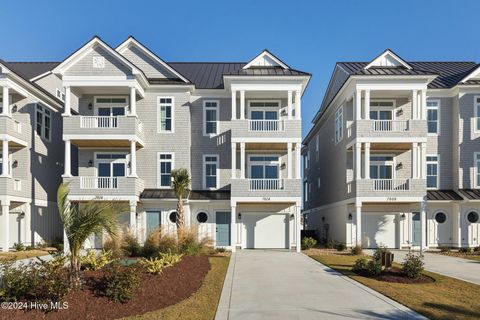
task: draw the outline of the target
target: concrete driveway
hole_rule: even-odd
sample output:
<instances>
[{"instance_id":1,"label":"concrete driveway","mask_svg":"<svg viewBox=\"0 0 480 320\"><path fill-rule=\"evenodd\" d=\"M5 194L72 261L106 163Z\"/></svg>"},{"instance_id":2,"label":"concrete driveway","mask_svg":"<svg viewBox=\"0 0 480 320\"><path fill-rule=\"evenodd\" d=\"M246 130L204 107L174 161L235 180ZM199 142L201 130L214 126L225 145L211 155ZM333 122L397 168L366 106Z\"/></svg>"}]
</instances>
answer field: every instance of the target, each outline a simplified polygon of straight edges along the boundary
<instances>
[{"instance_id":1,"label":"concrete driveway","mask_svg":"<svg viewBox=\"0 0 480 320\"><path fill-rule=\"evenodd\" d=\"M288 251L260 250L241 250L232 256L216 316L216 320L259 319L371 319L423 319L420 315L384 296L330 269L302 254Z\"/></svg>"}]
</instances>

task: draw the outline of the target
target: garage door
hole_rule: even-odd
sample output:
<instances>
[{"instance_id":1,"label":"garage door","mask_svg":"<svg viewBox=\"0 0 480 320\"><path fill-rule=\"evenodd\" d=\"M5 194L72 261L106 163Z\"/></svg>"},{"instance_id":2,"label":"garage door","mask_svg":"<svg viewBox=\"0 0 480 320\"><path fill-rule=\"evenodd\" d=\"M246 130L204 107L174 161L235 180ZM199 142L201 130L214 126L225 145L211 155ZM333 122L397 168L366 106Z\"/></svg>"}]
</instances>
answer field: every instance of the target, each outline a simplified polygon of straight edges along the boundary
<instances>
[{"instance_id":1,"label":"garage door","mask_svg":"<svg viewBox=\"0 0 480 320\"><path fill-rule=\"evenodd\" d=\"M396 248L396 225L395 220L396 216L395 214L375 213L362 213L362 246L368 248L375 248L381 246L386 246L389 248Z\"/></svg>"},{"instance_id":2,"label":"garage door","mask_svg":"<svg viewBox=\"0 0 480 320\"><path fill-rule=\"evenodd\" d=\"M243 215L247 248L288 248L288 225L286 221L288 221L286 215L269 214L264 213L260 214L245 214Z\"/></svg>"}]
</instances>

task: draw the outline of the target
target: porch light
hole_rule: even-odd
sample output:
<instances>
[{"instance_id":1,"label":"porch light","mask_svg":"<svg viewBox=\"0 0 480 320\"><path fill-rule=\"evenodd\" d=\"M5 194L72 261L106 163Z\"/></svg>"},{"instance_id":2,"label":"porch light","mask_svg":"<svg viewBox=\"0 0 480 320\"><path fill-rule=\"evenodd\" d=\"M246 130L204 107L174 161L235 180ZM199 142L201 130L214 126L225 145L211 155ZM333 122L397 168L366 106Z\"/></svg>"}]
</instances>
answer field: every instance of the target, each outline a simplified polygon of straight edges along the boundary
<instances>
[{"instance_id":1,"label":"porch light","mask_svg":"<svg viewBox=\"0 0 480 320\"><path fill-rule=\"evenodd\" d=\"M400 116L403 115L403 109L398 109L396 112L396 116Z\"/></svg>"},{"instance_id":2,"label":"porch light","mask_svg":"<svg viewBox=\"0 0 480 320\"><path fill-rule=\"evenodd\" d=\"M25 213L23 210L20 214L21 219L22 218L25 217Z\"/></svg>"},{"instance_id":3,"label":"porch light","mask_svg":"<svg viewBox=\"0 0 480 320\"><path fill-rule=\"evenodd\" d=\"M92 110L93 106L91 102L88 104L88 109L91 110Z\"/></svg>"},{"instance_id":4,"label":"porch light","mask_svg":"<svg viewBox=\"0 0 480 320\"><path fill-rule=\"evenodd\" d=\"M403 169L403 163L401 162L397 164L395 168L397 171Z\"/></svg>"},{"instance_id":5,"label":"porch light","mask_svg":"<svg viewBox=\"0 0 480 320\"><path fill-rule=\"evenodd\" d=\"M12 111L13 113L17 112L17 108L18 109L16 104L12 106Z\"/></svg>"},{"instance_id":6,"label":"porch light","mask_svg":"<svg viewBox=\"0 0 480 320\"><path fill-rule=\"evenodd\" d=\"M131 168L131 162L128 162L127 165L128 168Z\"/></svg>"},{"instance_id":7,"label":"porch light","mask_svg":"<svg viewBox=\"0 0 480 320\"><path fill-rule=\"evenodd\" d=\"M353 218L352 214L350 212L348 215L348 220L350 220L350 222Z\"/></svg>"},{"instance_id":8,"label":"porch light","mask_svg":"<svg viewBox=\"0 0 480 320\"><path fill-rule=\"evenodd\" d=\"M238 220L241 220L242 215L240 214L242 213L238 213Z\"/></svg>"},{"instance_id":9,"label":"porch light","mask_svg":"<svg viewBox=\"0 0 480 320\"><path fill-rule=\"evenodd\" d=\"M326 221L325 220L325 217L324 216L321 218L322 222Z\"/></svg>"},{"instance_id":10,"label":"porch light","mask_svg":"<svg viewBox=\"0 0 480 320\"><path fill-rule=\"evenodd\" d=\"M88 161L88 167L87 165L88 168L93 166L93 161L91 160Z\"/></svg>"},{"instance_id":11,"label":"porch light","mask_svg":"<svg viewBox=\"0 0 480 320\"><path fill-rule=\"evenodd\" d=\"M405 213L402 213L401 218L403 219L407 218L406 217Z\"/></svg>"},{"instance_id":12,"label":"porch light","mask_svg":"<svg viewBox=\"0 0 480 320\"><path fill-rule=\"evenodd\" d=\"M18 161L16 160L14 160L12 164L13 169L14 168L17 168L18 166Z\"/></svg>"}]
</instances>

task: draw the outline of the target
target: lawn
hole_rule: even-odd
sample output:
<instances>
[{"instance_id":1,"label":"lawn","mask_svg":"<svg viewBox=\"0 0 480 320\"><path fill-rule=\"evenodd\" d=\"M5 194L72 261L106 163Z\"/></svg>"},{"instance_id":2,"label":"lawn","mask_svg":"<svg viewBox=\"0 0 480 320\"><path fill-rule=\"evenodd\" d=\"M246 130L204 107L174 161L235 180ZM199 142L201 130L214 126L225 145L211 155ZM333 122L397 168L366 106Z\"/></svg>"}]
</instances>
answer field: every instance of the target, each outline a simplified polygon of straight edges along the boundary
<instances>
[{"instance_id":1,"label":"lawn","mask_svg":"<svg viewBox=\"0 0 480 320\"><path fill-rule=\"evenodd\" d=\"M204 282L198 291L188 298L176 304L163 309L147 313L143 315L129 317L124 319L151 320L155 319L170 320L176 319L189 320L209 320L214 319L228 266L229 260L229 256L213 256L209 258L211 269L206 276Z\"/></svg>"},{"instance_id":2,"label":"lawn","mask_svg":"<svg viewBox=\"0 0 480 320\"><path fill-rule=\"evenodd\" d=\"M18 260L30 258L35 257L48 255L50 251L38 249L37 249L32 250L18 251L12 252L8 252L0 253L0 259L11 259ZM54 250L56 249L51 248Z\"/></svg>"},{"instance_id":3,"label":"lawn","mask_svg":"<svg viewBox=\"0 0 480 320\"><path fill-rule=\"evenodd\" d=\"M360 257L347 254L321 254L318 252L312 252L311 257L316 260L379 292L404 305L432 319L480 319L480 286L433 273L427 272L423 272L427 275L435 279L435 283L421 284L405 284L384 282L360 276L352 272L351 269L356 259Z\"/></svg>"}]
</instances>

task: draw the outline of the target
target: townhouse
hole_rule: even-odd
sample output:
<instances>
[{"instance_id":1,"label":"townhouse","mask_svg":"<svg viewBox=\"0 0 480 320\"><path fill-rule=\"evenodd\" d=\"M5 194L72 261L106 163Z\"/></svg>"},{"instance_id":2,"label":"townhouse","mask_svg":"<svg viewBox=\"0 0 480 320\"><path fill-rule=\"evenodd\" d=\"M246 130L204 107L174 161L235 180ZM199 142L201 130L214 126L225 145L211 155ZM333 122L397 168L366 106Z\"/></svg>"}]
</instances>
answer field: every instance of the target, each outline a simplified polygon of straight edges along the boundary
<instances>
[{"instance_id":1,"label":"townhouse","mask_svg":"<svg viewBox=\"0 0 480 320\"><path fill-rule=\"evenodd\" d=\"M309 229L314 229L320 238L342 242L350 246L360 245L369 248L385 246L392 248L428 248L441 246L474 247L480 245L480 191L480 68L476 62L407 62L389 49L369 62L340 62L336 64L319 111L313 120L313 128L303 141L304 173L304 211Z\"/></svg>"},{"instance_id":2,"label":"townhouse","mask_svg":"<svg viewBox=\"0 0 480 320\"><path fill-rule=\"evenodd\" d=\"M52 185L45 196L53 202L60 181L70 184L70 201L81 203L87 201L119 201L128 204L129 211L122 214L121 222L143 241L151 231L160 227L174 233L176 200L171 184L172 169L185 168L190 172L192 181L185 204L186 224L198 227L200 237L211 237L215 246L235 250L239 248L300 248L301 168L301 99L311 76L307 73L293 69L266 49L248 62L237 63L166 62L131 36L115 49L95 36L64 60L39 69L37 63L24 63L21 70L32 75L30 83L43 92L56 103L53 110L31 108L32 116L40 117L44 122L25 126L25 134L37 144L49 142L48 162L39 163L29 171L46 178L45 184ZM93 237L87 246L98 248L102 246L103 237ZM46 118L41 118L48 112L49 138L44 138Z\"/></svg>"}]
</instances>

